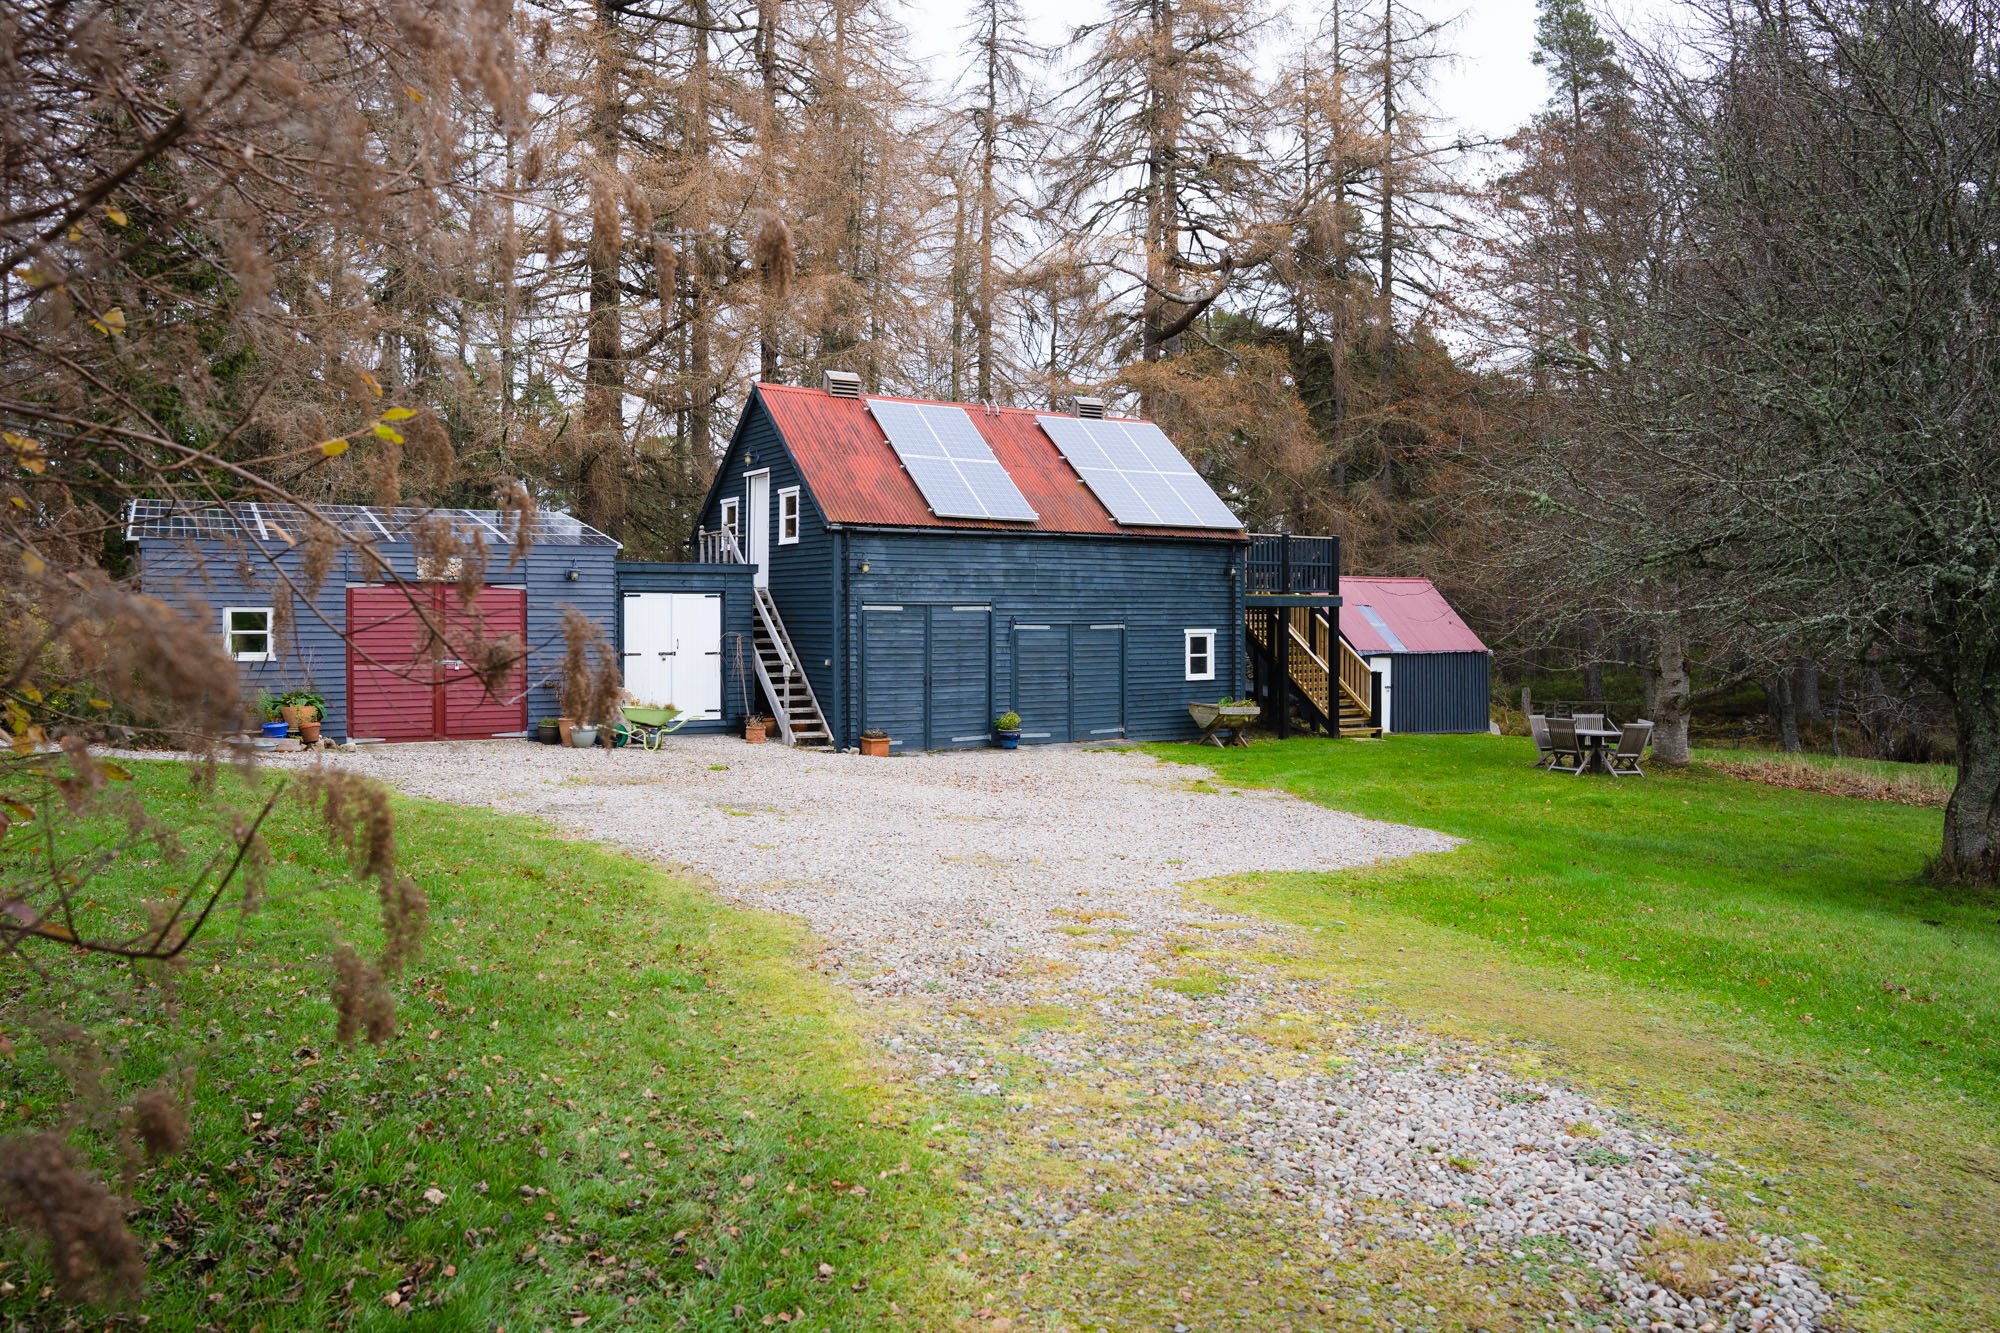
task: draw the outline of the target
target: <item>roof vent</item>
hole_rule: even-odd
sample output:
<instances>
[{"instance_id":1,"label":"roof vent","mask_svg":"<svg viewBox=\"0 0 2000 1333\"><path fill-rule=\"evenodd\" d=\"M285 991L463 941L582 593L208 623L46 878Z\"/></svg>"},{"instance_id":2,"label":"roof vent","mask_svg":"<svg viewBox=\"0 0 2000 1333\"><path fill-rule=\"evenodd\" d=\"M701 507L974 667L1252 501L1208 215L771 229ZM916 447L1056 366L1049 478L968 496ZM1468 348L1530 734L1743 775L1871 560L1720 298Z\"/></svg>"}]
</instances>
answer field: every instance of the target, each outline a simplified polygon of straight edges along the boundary
<instances>
[{"instance_id":1,"label":"roof vent","mask_svg":"<svg viewBox=\"0 0 2000 1333\"><path fill-rule=\"evenodd\" d=\"M859 399L862 395L862 382L859 375L850 371L828 369L823 372L823 387L830 396L842 398Z\"/></svg>"},{"instance_id":2,"label":"roof vent","mask_svg":"<svg viewBox=\"0 0 2000 1333\"><path fill-rule=\"evenodd\" d=\"M1079 418L1104 420L1106 414L1106 406L1103 398L1079 395L1074 398L1075 415Z\"/></svg>"}]
</instances>

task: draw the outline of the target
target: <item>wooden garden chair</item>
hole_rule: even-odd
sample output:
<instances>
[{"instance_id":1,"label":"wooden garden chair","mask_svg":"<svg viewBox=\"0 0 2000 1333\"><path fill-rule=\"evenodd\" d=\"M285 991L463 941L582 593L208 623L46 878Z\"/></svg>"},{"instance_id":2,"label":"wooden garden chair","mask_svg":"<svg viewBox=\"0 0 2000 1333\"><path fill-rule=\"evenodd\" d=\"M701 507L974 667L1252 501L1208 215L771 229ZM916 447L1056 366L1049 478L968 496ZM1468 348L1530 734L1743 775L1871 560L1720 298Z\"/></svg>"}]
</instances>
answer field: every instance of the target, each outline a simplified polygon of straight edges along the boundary
<instances>
[{"instance_id":1,"label":"wooden garden chair","mask_svg":"<svg viewBox=\"0 0 2000 1333\"><path fill-rule=\"evenodd\" d=\"M1588 756L1576 733L1577 721L1566 718L1552 717L1547 720L1550 750L1548 771L1580 775L1588 765Z\"/></svg>"},{"instance_id":2,"label":"wooden garden chair","mask_svg":"<svg viewBox=\"0 0 2000 1333\"><path fill-rule=\"evenodd\" d=\"M1546 716L1538 714L1529 714L1528 723L1537 754L1534 767L1539 768L1546 767L1551 762L1552 754L1548 721Z\"/></svg>"},{"instance_id":3,"label":"wooden garden chair","mask_svg":"<svg viewBox=\"0 0 2000 1333\"><path fill-rule=\"evenodd\" d=\"M1620 739L1616 749L1606 755L1606 768L1615 776L1645 776L1638 764L1649 742L1654 723L1648 720L1639 720L1621 727Z\"/></svg>"}]
</instances>

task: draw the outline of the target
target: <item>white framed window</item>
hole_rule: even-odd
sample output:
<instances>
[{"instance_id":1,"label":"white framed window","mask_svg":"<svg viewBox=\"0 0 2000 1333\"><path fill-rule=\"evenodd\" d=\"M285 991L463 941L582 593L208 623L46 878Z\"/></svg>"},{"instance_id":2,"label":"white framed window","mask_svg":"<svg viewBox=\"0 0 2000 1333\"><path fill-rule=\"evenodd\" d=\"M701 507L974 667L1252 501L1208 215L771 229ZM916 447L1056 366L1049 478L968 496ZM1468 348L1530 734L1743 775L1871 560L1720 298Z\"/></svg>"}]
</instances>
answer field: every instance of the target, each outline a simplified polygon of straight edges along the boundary
<instances>
[{"instance_id":1,"label":"white framed window","mask_svg":"<svg viewBox=\"0 0 2000 1333\"><path fill-rule=\"evenodd\" d=\"M720 502L720 527L740 536L740 499L736 497L725 497Z\"/></svg>"},{"instance_id":2,"label":"white framed window","mask_svg":"<svg viewBox=\"0 0 2000 1333\"><path fill-rule=\"evenodd\" d=\"M1216 630L1212 628L1184 630L1184 641L1185 678L1190 681L1215 680L1215 648Z\"/></svg>"},{"instance_id":3,"label":"white framed window","mask_svg":"<svg viewBox=\"0 0 2000 1333\"><path fill-rule=\"evenodd\" d=\"M778 544L796 544L800 537L800 487L788 487L778 491Z\"/></svg>"},{"instance_id":4,"label":"white framed window","mask_svg":"<svg viewBox=\"0 0 2000 1333\"><path fill-rule=\"evenodd\" d=\"M262 662L275 660L273 637L273 609L268 606L255 607L228 607L223 609L223 625L228 653L237 661Z\"/></svg>"}]
</instances>

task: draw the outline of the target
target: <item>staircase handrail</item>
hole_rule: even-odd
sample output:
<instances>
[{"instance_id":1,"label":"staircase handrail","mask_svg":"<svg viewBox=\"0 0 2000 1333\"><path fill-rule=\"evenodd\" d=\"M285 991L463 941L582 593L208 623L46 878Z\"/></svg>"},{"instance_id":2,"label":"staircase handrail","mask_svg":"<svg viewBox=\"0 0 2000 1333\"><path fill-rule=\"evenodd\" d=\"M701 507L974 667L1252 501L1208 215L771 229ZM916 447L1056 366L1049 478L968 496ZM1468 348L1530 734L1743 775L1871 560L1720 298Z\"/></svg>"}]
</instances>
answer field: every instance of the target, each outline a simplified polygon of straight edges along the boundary
<instances>
[{"instance_id":1,"label":"staircase handrail","mask_svg":"<svg viewBox=\"0 0 2000 1333\"><path fill-rule=\"evenodd\" d=\"M1339 676L1343 690L1361 707L1367 709L1373 721L1373 674L1367 663L1343 637L1335 633L1334 637L1340 648L1340 663Z\"/></svg>"},{"instance_id":2,"label":"staircase handrail","mask_svg":"<svg viewBox=\"0 0 2000 1333\"><path fill-rule=\"evenodd\" d=\"M796 743L790 715L795 698L802 698L810 707L822 730L827 730L825 719L808 677L798 660L796 651L768 590L757 587L753 600L758 618L778 654L783 673L782 683L773 682L759 652L755 654L759 679L774 704L780 734L787 746Z\"/></svg>"}]
</instances>

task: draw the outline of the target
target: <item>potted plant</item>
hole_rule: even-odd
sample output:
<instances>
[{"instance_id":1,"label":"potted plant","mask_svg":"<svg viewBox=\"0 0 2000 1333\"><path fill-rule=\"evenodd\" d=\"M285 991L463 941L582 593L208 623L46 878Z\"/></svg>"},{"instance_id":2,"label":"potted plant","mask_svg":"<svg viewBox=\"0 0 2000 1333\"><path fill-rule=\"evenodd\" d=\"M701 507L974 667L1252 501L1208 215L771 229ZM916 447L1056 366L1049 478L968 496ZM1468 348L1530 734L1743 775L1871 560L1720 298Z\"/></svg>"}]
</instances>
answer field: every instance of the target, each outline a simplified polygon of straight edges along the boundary
<instances>
[{"instance_id":1,"label":"potted plant","mask_svg":"<svg viewBox=\"0 0 2000 1333\"><path fill-rule=\"evenodd\" d=\"M312 690L294 689L278 696L279 715L290 727L303 733L305 723L320 723L325 717L325 700Z\"/></svg>"},{"instance_id":2,"label":"potted plant","mask_svg":"<svg viewBox=\"0 0 2000 1333\"><path fill-rule=\"evenodd\" d=\"M281 706L278 700L266 694L260 693L256 705L256 712L261 722L261 733L265 738L282 739L288 734L289 728L280 713Z\"/></svg>"},{"instance_id":3,"label":"potted plant","mask_svg":"<svg viewBox=\"0 0 2000 1333\"><path fill-rule=\"evenodd\" d=\"M308 720L302 720L299 724L300 738L304 744L310 746L318 744L320 738L322 723L316 716Z\"/></svg>"},{"instance_id":4,"label":"potted plant","mask_svg":"<svg viewBox=\"0 0 2000 1333\"><path fill-rule=\"evenodd\" d=\"M751 744L763 744L767 736L767 719L759 713L752 713L745 718L744 740Z\"/></svg>"},{"instance_id":5,"label":"potted plant","mask_svg":"<svg viewBox=\"0 0 2000 1333\"><path fill-rule=\"evenodd\" d=\"M537 743L558 744L562 740L558 719L553 717L547 717L539 720L533 734L533 738Z\"/></svg>"},{"instance_id":6,"label":"potted plant","mask_svg":"<svg viewBox=\"0 0 2000 1333\"><path fill-rule=\"evenodd\" d=\"M870 728L861 732L859 737L862 754L866 756L886 757L890 754L891 738L886 731L876 728Z\"/></svg>"},{"instance_id":7,"label":"potted plant","mask_svg":"<svg viewBox=\"0 0 2000 1333\"><path fill-rule=\"evenodd\" d=\"M999 748L1010 750L1019 748L1021 720L1017 712L1009 710L995 719L994 728Z\"/></svg>"}]
</instances>

